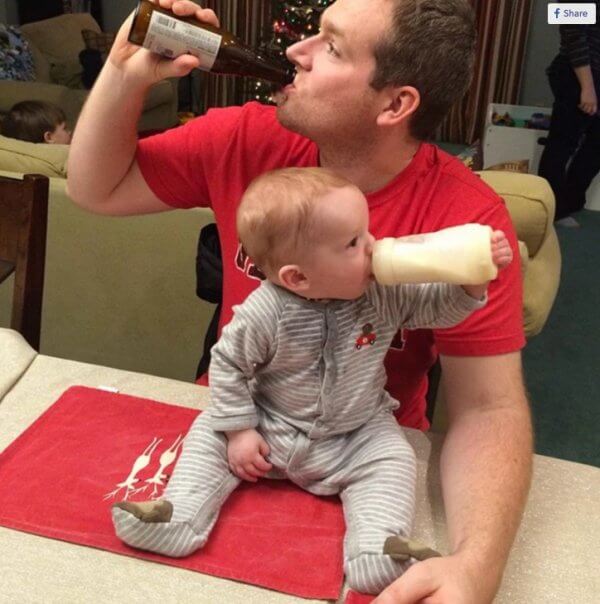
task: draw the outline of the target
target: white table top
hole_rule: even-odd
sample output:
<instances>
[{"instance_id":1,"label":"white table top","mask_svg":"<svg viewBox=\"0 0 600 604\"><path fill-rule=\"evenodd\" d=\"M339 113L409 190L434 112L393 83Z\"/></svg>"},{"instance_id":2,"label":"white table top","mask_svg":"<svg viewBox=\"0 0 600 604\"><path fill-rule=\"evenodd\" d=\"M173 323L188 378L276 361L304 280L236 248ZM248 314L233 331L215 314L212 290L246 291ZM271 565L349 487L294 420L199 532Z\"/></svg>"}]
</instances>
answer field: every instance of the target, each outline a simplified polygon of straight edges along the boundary
<instances>
[{"instance_id":1,"label":"white table top","mask_svg":"<svg viewBox=\"0 0 600 604\"><path fill-rule=\"evenodd\" d=\"M0 528L0 602L176 602L270 604L311 601L240 583L16 531ZM496 602L503 604L594 603L599 601L600 535L600 469L536 455L532 489L522 525L515 543ZM0 451L5 448L69 387L75 385L116 387L121 393L150 398L187 407L202 408L207 404L207 389L188 383L38 355L13 331L0 328ZM446 540L439 482L438 460L441 437L408 430L408 437L417 453L419 472L415 537L446 551Z\"/></svg>"}]
</instances>

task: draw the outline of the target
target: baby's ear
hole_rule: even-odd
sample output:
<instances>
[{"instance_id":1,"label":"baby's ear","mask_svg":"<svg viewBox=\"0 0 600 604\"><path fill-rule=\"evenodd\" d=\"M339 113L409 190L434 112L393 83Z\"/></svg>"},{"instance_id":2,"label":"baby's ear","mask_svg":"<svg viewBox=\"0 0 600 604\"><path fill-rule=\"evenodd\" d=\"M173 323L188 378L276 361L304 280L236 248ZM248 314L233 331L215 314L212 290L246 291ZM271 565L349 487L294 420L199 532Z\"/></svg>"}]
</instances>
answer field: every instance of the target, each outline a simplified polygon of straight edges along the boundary
<instances>
[{"instance_id":1,"label":"baby's ear","mask_svg":"<svg viewBox=\"0 0 600 604\"><path fill-rule=\"evenodd\" d=\"M281 267L278 273L278 276L280 284L291 291L300 294L306 290L309 286L309 282L307 277L298 265L286 265Z\"/></svg>"},{"instance_id":2,"label":"baby's ear","mask_svg":"<svg viewBox=\"0 0 600 604\"><path fill-rule=\"evenodd\" d=\"M53 137L53 132L49 131L45 131L43 136L45 144L46 143L51 144L54 142Z\"/></svg>"}]
</instances>

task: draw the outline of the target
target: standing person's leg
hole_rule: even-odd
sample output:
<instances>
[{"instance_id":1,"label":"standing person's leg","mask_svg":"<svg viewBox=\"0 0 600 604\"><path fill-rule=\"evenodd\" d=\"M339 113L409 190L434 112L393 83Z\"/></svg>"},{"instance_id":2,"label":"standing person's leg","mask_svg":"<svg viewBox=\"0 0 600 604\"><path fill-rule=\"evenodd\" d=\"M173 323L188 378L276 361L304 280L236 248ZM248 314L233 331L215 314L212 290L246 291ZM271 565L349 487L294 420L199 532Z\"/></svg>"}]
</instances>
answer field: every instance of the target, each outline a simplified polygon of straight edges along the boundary
<instances>
[{"instance_id":1,"label":"standing person's leg","mask_svg":"<svg viewBox=\"0 0 600 604\"><path fill-rule=\"evenodd\" d=\"M588 117L588 126L586 130L583 142L574 156L568 169L566 177L566 186L569 193L570 206L572 213L583 209L586 203L586 192L592 181L600 171L600 117L597 115L593 117Z\"/></svg>"},{"instance_id":2,"label":"standing person's leg","mask_svg":"<svg viewBox=\"0 0 600 604\"><path fill-rule=\"evenodd\" d=\"M572 208L568 188L566 183L567 165L577 148L586 125L586 115L578 109L580 88L575 75L569 65L556 59L548 71L549 82L555 98L550 128L545 147L540 160L538 174L548 181L555 195L556 204L555 221L571 214Z\"/></svg>"},{"instance_id":3,"label":"standing person's leg","mask_svg":"<svg viewBox=\"0 0 600 604\"><path fill-rule=\"evenodd\" d=\"M392 536L408 537L412 529L416 478L416 465L415 454L391 412L382 412L365 425L350 433L315 443L306 459L305 470L308 476L315 477L317 465L333 469L323 480L304 486L301 481L289 476L310 491L320 494L339 492L343 504L346 523L346 533L344 543L344 569L349 586L353 589L365 593L378 593L397 578L411 565L412 561L400 562L383 553L385 540Z\"/></svg>"},{"instance_id":4,"label":"standing person's leg","mask_svg":"<svg viewBox=\"0 0 600 604\"><path fill-rule=\"evenodd\" d=\"M195 420L185 439L182 452L161 500L140 503L124 502L115 504L112 509L113 521L117 536L130 546L174 557L186 556L204 545L217 519L222 504L241 481L229 469L227 457L227 441L223 434L212 430L208 425L208 413L203 413Z\"/></svg>"}]
</instances>

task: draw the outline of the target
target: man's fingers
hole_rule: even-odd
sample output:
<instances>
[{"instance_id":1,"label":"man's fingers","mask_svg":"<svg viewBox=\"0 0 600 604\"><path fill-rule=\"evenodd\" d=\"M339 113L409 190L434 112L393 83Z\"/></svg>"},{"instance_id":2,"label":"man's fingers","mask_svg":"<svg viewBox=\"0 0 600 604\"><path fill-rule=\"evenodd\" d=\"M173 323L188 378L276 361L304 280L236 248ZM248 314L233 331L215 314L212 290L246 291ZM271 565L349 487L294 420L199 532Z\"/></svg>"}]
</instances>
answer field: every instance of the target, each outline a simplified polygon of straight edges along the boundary
<instances>
[{"instance_id":1,"label":"man's fingers","mask_svg":"<svg viewBox=\"0 0 600 604\"><path fill-rule=\"evenodd\" d=\"M373 602L373 604L417 604L435 592L439 586L435 584L430 573L420 571L422 566L418 563L409 568L403 575L384 590Z\"/></svg>"},{"instance_id":2,"label":"man's fingers","mask_svg":"<svg viewBox=\"0 0 600 604\"><path fill-rule=\"evenodd\" d=\"M198 3L192 2L189 0L159 0L158 4L163 8L170 10L176 15L181 16L195 16L198 20L219 27L219 20L213 10L201 7Z\"/></svg>"},{"instance_id":3,"label":"man's fingers","mask_svg":"<svg viewBox=\"0 0 600 604\"><path fill-rule=\"evenodd\" d=\"M199 65L199 59L193 55L185 54L173 59L161 59L157 67L160 79L164 79L174 77L182 77L188 74Z\"/></svg>"},{"instance_id":4,"label":"man's fingers","mask_svg":"<svg viewBox=\"0 0 600 604\"><path fill-rule=\"evenodd\" d=\"M220 27L220 22L214 11L210 9L200 9L196 11L195 15L197 19L215 26L216 27Z\"/></svg>"},{"instance_id":5,"label":"man's fingers","mask_svg":"<svg viewBox=\"0 0 600 604\"><path fill-rule=\"evenodd\" d=\"M592 104L588 103L583 103L579 105L579 107L583 112L590 115L594 115L596 113L597 109L597 105Z\"/></svg>"}]
</instances>

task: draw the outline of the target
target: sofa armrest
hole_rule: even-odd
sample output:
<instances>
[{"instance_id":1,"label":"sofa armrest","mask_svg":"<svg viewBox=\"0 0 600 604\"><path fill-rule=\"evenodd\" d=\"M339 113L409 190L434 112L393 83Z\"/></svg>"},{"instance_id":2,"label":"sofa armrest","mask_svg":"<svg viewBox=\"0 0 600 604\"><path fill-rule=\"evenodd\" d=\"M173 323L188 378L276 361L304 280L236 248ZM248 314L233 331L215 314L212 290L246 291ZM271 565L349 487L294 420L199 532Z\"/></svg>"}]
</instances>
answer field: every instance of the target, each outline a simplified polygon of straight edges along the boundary
<instances>
[{"instance_id":1,"label":"sofa armrest","mask_svg":"<svg viewBox=\"0 0 600 604\"><path fill-rule=\"evenodd\" d=\"M178 107L178 83L177 79L168 79L157 83L150 90L145 101L143 111L137 126L138 131L155 130L163 130L178 125L178 119L177 113Z\"/></svg>"},{"instance_id":2,"label":"sofa armrest","mask_svg":"<svg viewBox=\"0 0 600 604\"><path fill-rule=\"evenodd\" d=\"M534 257L553 228L553 224L555 205L554 195L546 180L534 175L502 171L483 171L478 173L481 178L504 199L519 239L527 245L530 257Z\"/></svg>"},{"instance_id":3,"label":"sofa armrest","mask_svg":"<svg viewBox=\"0 0 600 604\"><path fill-rule=\"evenodd\" d=\"M556 297L560 280L561 262L560 248L553 224L555 202L553 193L546 180L534 175L497 171L484 171L479 173L482 179L504 199L519 239L526 247L528 258L521 258L524 276L523 285L523 318L525 334L528 338L536 335L542 330Z\"/></svg>"},{"instance_id":4,"label":"sofa armrest","mask_svg":"<svg viewBox=\"0 0 600 604\"><path fill-rule=\"evenodd\" d=\"M561 254L558 239L553 227L535 257L529 259L524 277L523 308L523 317L525 333L528 338L539 334L544 326L551 310L559 288L561 269Z\"/></svg>"}]
</instances>

